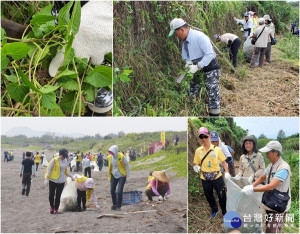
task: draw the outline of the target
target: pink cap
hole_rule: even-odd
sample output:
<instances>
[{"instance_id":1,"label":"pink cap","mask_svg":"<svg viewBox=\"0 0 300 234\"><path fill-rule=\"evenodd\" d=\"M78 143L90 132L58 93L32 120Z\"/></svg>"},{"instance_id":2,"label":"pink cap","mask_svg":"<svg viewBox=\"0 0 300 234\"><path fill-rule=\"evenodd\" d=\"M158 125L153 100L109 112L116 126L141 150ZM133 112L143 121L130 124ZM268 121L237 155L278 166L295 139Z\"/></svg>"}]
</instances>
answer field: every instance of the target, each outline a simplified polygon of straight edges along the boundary
<instances>
[{"instance_id":1,"label":"pink cap","mask_svg":"<svg viewBox=\"0 0 300 234\"><path fill-rule=\"evenodd\" d=\"M198 131L198 136L203 135L209 136L209 132L207 128L203 127L200 127Z\"/></svg>"},{"instance_id":2,"label":"pink cap","mask_svg":"<svg viewBox=\"0 0 300 234\"><path fill-rule=\"evenodd\" d=\"M92 178L88 178L84 183L84 185L88 188L92 189L94 185L94 180Z\"/></svg>"}]
</instances>

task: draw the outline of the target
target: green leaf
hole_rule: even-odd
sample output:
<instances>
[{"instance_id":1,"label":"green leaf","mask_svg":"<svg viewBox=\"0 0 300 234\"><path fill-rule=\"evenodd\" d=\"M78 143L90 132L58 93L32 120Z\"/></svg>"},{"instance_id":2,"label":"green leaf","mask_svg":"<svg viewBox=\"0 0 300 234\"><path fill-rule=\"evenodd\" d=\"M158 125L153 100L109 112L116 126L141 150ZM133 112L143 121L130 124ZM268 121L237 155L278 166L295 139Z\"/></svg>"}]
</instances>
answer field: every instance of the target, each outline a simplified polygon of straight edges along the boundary
<instances>
[{"instance_id":1,"label":"green leaf","mask_svg":"<svg viewBox=\"0 0 300 234\"><path fill-rule=\"evenodd\" d=\"M42 106L48 109L55 109L60 107L56 104L56 96L54 92L50 92L52 93L46 93L42 94Z\"/></svg>"},{"instance_id":2,"label":"green leaf","mask_svg":"<svg viewBox=\"0 0 300 234\"><path fill-rule=\"evenodd\" d=\"M67 65L67 61L72 48L73 41L74 37L74 35L70 35L68 43L65 48L64 61L64 66Z\"/></svg>"},{"instance_id":3,"label":"green leaf","mask_svg":"<svg viewBox=\"0 0 300 234\"><path fill-rule=\"evenodd\" d=\"M123 73L123 75L122 73L119 77L122 82L130 82L131 80L128 76L128 75Z\"/></svg>"},{"instance_id":4,"label":"green leaf","mask_svg":"<svg viewBox=\"0 0 300 234\"><path fill-rule=\"evenodd\" d=\"M20 84L16 83L12 83L8 85L7 86L7 90L11 98L16 101L21 102L22 102L24 98L29 92L29 88L27 86Z\"/></svg>"},{"instance_id":5,"label":"green leaf","mask_svg":"<svg viewBox=\"0 0 300 234\"><path fill-rule=\"evenodd\" d=\"M60 80L58 81L61 86L62 87L68 90L78 90L79 88L78 84L75 80L66 78L60 78L62 79L58 79Z\"/></svg>"},{"instance_id":6,"label":"green leaf","mask_svg":"<svg viewBox=\"0 0 300 234\"><path fill-rule=\"evenodd\" d=\"M61 26L68 25L68 24L70 20L70 15L69 13L73 3L71 0L68 4L67 4L60 10L58 18L58 24L59 28Z\"/></svg>"},{"instance_id":7,"label":"green leaf","mask_svg":"<svg viewBox=\"0 0 300 234\"><path fill-rule=\"evenodd\" d=\"M26 56L26 55L30 49L30 48L27 44L20 42L15 42L13 43L5 44L2 49L2 53L5 55L11 55L14 60L18 60L21 59Z\"/></svg>"},{"instance_id":8,"label":"green leaf","mask_svg":"<svg viewBox=\"0 0 300 234\"><path fill-rule=\"evenodd\" d=\"M112 64L112 53L111 52L105 55L105 59L111 64Z\"/></svg>"},{"instance_id":9,"label":"green leaf","mask_svg":"<svg viewBox=\"0 0 300 234\"><path fill-rule=\"evenodd\" d=\"M45 94L53 92L59 88L59 86L56 86L46 85L44 86L40 89L41 94L42 93Z\"/></svg>"},{"instance_id":10,"label":"green leaf","mask_svg":"<svg viewBox=\"0 0 300 234\"><path fill-rule=\"evenodd\" d=\"M69 92L65 95L63 97L60 103L61 108L70 113L72 113L73 108L75 104L75 100L77 95L77 93L76 91L73 91ZM79 99L76 104L75 110L74 113L78 113L79 111ZM82 101L81 107L82 111L84 107L84 103Z\"/></svg>"},{"instance_id":11,"label":"green leaf","mask_svg":"<svg viewBox=\"0 0 300 234\"><path fill-rule=\"evenodd\" d=\"M88 59L87 58L81 59L75 58L75 61L78 66L77 65L77 70L78 72L82 72L82 73L84 72L86 68L88 63Z\"/></svg>"},{"instance_id":12,"label":"green leaf","mask_svg":"<svg viewBox=\"0 0 300 234\"><path fill-rule=\"evenodd\" d=\"M41 60L49 53L50 47L48 46L44 47L46 48L41 49L40 48L34 57L34 64L37 65L37 63Z\"/></svg>"},{"instance_id":13,"label":"green leaf","mask_svg":"<svg viewBox=\"0 0 300 234\"><path fill-rule=\"evenodd\" d=\"M9 81L13 83L19 82L18 81L18 77L15 75L8 75L4 74L5 78Z\"/></svg>"},{"instance_id":14,"label":"green leaf","mask_svg":"<svg viewBox=\"0 0 300 234\"><path fill-rule=\"evenodd\" d=\"M1 57L1 70L3 70L7 67L10 62L9 58L7 58L2 52Z\"/></svg>"},{"instance_id":15,"label":"green leaf","mask_svg":"<svg viewBox=\"0 0 300 234\"><path fill-rule=\"evenodd\" d=\"M7 42L6 35L6 34L5 30L1 27L1 43L3 47Z\"/></svg>"},{"instance_id":16,"label":"green leaf","mask_svg":"<svg viewBox=\"0 0 300 234\"><path fill-rule=\"evenodd\" d=\"M18 68L18 73L21 78L26 86L27 86L31 89L35 91L40 93L40 90L39 90L32 84L24 73L19 69Z\"/></svg>"},{"instance_id":17,"label":"green leaf","mask_svg":"<svg viewBox=\"0 0 300 234\"><path fill-rule=\"evenodd\" d=\"M42 15L37 15L39 16L35 16L30 22L31 24L36 26L40 26L47 23L47 22L52 21L56 19L56 16Z\"/></svg>"},{"instance_id":18,"label":"green leaf","mask_svg":"<svg viewBox=\"0 0 300 234\"><path fill-rule=\"evenodd\" d=\"M97 89L89 84L85 83L84 82L82 88L84 93L86 94L85 99L89 102L93 102L96 97L97 91Z\"/></svg>"},{"instance_id":19,"label":"green leaf","mask_svg":"<svg viewBox=\"0 0 300 234\"><path fill-rule=\"evenodd\" d=\"M86 76L85 81L95 87L105 87L111 85L112 85L112 69L113 68L101 65L97 67Z\"/></svg>"},{"instance_id":20,"label":"green leaf","mask_svg":"<svg viewBox=\"0 0 300 234\"><path fill-rule=\"evenodd\" d=\"M62 77L68 76L70 78L75 78L77 77L77 73L73 71L68 70L68 67L67 69L60 73L56 76L56 79L58 79Z\"/></svg>"},{"instance_id":21,"label":"green leaf","mask_svg":"<svg viewBox=\"0 0 300 234\"><path fill-rule=\"evenodd\" d=\"M132 73L134 71L132 70L124 70L123 73L124 74L128 75Z\"/></svg>"},{"instance_id":22,"label":"green leaf","mask_svg":"<svg viewBox=\"0 0 300 234\"><path fill-rule=\"evenodd\" d=\"M72 14L71 19L69 23L68 32L70 32L71 31L73 35L76 35L79 30L80 25L81 13L81 6L79 1L75 1ZM69 30L69 26L70 28L72 30Z\"/></svg>"}]
</instances>

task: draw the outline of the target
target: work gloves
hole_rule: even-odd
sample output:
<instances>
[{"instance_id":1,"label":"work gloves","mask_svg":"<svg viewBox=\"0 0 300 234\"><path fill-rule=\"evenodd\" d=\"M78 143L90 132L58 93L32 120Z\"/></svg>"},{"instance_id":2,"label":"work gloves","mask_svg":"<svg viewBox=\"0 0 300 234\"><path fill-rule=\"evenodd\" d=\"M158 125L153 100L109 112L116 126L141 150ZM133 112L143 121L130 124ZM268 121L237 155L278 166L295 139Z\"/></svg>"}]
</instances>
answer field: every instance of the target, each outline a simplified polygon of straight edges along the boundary
<instances>
[{"instance_id":1,"label":"work gloves","mask_svg":"<svg viewBox=\"0 0 300 234\"><path fill-rule=\"evenodd\" d=\"M200 166L197 165L196 164L193 168L196 173L199 173L200 171Z\"/></svg>"},{"instance_id":2,"label":"work gloves","mask_svg":"<svg viewBox=\"0 0 300 234\"><path fill-rule=\"evenodd\" d=\"M227 181L230 177L231 179L231 175L227 172L225 172L225 178Z\"/></svg>"},{"instance_id":3,"label":"work gloves","mask_svg":"<svg viewBox=\"0 0 300 234\"><path fill-rule=\"evenodd\" d=\"M240 31L243 32L244 30L244 28L241 28Z\"/></svg>"},{"instance_id":4,"label":"work gloves","mask_svg":"<svg viewBox=\"0 0 300 234\"><path fill-rule=\"evenodd\" d=\"M248 179L248 182L252 184L253 180L253 177L251 175Z\"/></svg>"},{"instance_id":5,"label":"work gloves","mask_svg":"<svg viewBox=\"0 0 300 234\"><path fill-rule=\"evenodd\" d=\"M241 177L238 175L237 174L234 178L236 179L240 179Z\"/></svg>"},{"instance_id":6,"label":"work gloves","mask_svg":"<svg viewBox=\"0 0 300 234\"><path fill-rule=\"evenodd\" d=\"M77 57L90 59L90 62L94 65L100 65L104 59L104 55L112 51L113 26L112 5L112 1L90 1L81 8L81 17L79 30L74 39L72 46ZM49 73L53 78L57 72L59 67L62 66L64 59L64 50L58 51L56 55L51 62L49 68Z\"/></svg>"},{"instance_id":7,"label":"work gloves","mask_svg":"<svg viewBox=\"0 0 300 234\"><path fill-rule=\"evenodd\" d=\"M185 67L188 67L189 68L189 72L193 74L197 72L199 69L197 65L193 65L192 61L187 61Z\"/></svg>"},{"instance_id":8,"label":"work gloves","mask_svg":"<svg viewBox=\"0 0 300 234\"><path fill-rule=\"evenodd\" d=\"M243 193L244 193L249 196L250 194L251 196L254 192L254 186L252 185L248 185L244 186L244 188L240 191Z\"/></svg>"},{"instance_id":9,"label":"work gloves","mask_svg":"<svg viewBox=\"0 0 300 234\"><path fill-rule=\"evenodd\" d=\"M160 194L159 199L159 201L163 201L164 199Z\"/></svg>"}]
</instances>

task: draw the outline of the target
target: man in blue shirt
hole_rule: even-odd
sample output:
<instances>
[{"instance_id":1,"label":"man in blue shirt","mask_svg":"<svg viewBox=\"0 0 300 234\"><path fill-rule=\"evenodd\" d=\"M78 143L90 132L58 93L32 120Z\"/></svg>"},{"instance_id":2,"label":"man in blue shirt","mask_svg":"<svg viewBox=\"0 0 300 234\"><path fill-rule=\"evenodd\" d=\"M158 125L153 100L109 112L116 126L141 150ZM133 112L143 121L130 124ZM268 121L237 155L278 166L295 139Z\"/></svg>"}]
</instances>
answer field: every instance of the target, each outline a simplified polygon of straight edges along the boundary
<instances>
[{"instance_id":1,"label":"man in blue shirt","mask_svg":"<svg viewBox=\"0 0 300 234\"><path fill-rule=\"evenodd\" d=\"M220 112L220 96L219 87L220 67L217 60L215 51L214 51L210 41L209 37L203 33L203 32L191 29L189 25L182 19L176 18L171 21L170 26L171 30L168 37L170 37L175 33L178 38L183 41L182 48L182 58L186 61L186 65L190 70L188 71L194 75L190 85L189 95L193 98L197 97L200 90L200 77L201 75L200 70L203 70L205 79L205 83L208 96L209 116L219 116Z\"/></svg>"}]
</instances>

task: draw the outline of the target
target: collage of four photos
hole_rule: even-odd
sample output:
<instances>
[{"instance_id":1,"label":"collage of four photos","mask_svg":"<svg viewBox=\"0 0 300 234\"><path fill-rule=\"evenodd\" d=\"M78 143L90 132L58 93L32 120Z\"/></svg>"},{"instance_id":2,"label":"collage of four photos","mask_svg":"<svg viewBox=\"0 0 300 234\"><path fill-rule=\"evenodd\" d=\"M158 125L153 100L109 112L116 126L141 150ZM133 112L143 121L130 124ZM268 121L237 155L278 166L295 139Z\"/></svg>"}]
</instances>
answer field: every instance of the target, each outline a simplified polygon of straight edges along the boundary
<instances>
[{"instance_id":1,"label":"collage of four photos","mask_svg":"<svg viewBox=\"0 0 300 234\"><path fill-rule=\"evenodd\" d=\"M1 233L299 233L299 1L118 1L91 0L87 1L1 1Z\"/></svg>"}]
</instances>

